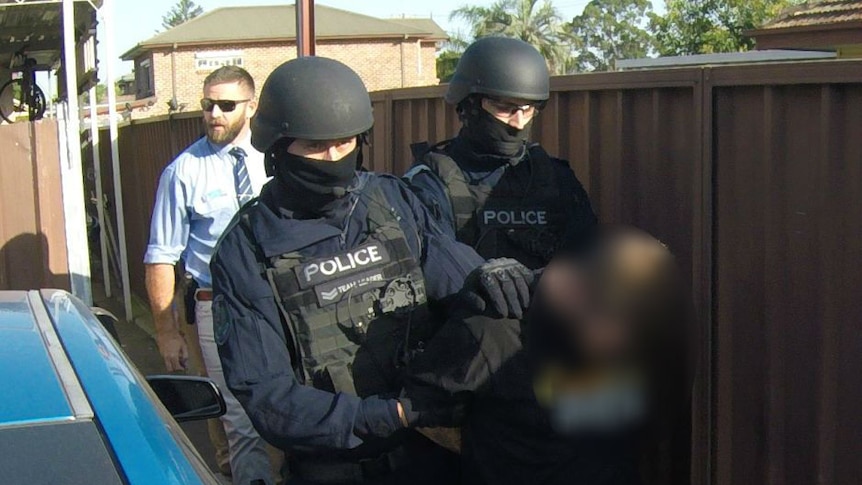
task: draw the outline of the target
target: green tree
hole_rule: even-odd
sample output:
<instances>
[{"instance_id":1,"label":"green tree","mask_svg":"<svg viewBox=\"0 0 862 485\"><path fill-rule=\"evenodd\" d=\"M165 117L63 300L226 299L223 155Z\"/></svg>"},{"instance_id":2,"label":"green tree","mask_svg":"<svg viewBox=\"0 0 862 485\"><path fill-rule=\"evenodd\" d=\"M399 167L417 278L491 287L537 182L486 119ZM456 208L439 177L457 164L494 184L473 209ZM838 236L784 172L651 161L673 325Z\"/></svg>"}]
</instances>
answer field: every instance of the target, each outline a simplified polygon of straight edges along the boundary
<instances>
[{"instance_id":1,"label":"green tree","mask_svg":"<svg viewBox=\"0 0 862 485\"><path fill-rule=\"evenodd\" d=\"M444 44L436 60L436 66L437 76L441 83L449 82L454 74L458 61L469 43L463 36L460 31L454 34L450 34L449 38Z\"/></svg>"},{"instance_id":2,"label":"green tree","mask_svg":"<svg viewBox=\"0 0 862 485\"><path fill-rule=\"evenodd\" d=\"M103 104L107 102L107 85L100 83L95 86L96 98L96 104ZM89 105L89 91L83 92L83 103L85 106Z\"/></svg>"},{"instance_id":3,"label":"green tree","mask_svg":"<svg viewBox=\"0 0 862 485\"><path fill-rule=\"evenodd\" d=\"M493 35L518 38L535 46L547 59L552 73L559 74L565 73L571 50L561 40L563 36L562 20L558 11L549 0L543 0L540 4L539 0L498 0L489 7L463 6L452 12L450 20L464 20L469 23L472 36L476 39Z\"/></svg>"},{"instance_id":4,"label":"green tree","mask_svg":"<svg viewBox=\"0 0 862 485\"><path fill-rule=\"evenodd\" d=\"M177 26L202 14L204 9L196 4L191 0L179 0L162 18L162 25L165 30Z\"/></svg>"},{"instance_id":5,"label":"green tree","mask_svg":"<svg viewBox=\"0 0 862 485\"><path fill-rule=\"evenodd\" d=\"M603 71L612 69L615 61L621 59L646 57L652 50L652 35L646 29L649 14L653 12L650 0L592 0L586 6L582 14L576 17L566 27L576 52L576 71Z\"/></svg>"},{"instance_id":6,"label":"green tree","mask_svg":"<svg viewBox=\"0 0 862 485\"><path fill-rule=\"evenodd\" d=\"M758 28L778 15L780 11L790 6L801 3L801 0L666 0L666 13L662 15L650 14L650 29L654 35L658 54L666 56L748 51L754 47L754 40L745 35L746 31Z\"/></svg>"}]
</instances>

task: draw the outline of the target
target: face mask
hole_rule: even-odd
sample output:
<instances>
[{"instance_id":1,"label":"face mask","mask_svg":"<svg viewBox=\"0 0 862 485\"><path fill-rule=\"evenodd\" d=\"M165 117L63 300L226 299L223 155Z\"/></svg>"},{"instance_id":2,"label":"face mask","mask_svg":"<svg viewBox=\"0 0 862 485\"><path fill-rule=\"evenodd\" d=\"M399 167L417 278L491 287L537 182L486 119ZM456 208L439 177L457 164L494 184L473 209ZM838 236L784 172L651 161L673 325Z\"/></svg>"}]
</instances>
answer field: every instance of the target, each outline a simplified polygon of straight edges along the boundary
<instances>
[{"instance_id":1,"label":"face mask","mask_svg":"<svg viewBox=\"0 0 862 485\"><path fill-rule=\"evenodd\" d=\"M478 155L487 155L520 159L526 148L526 142L529 137L532 120L521 131L501 121L477 105L466 108L469 110L464 119L464 125L461 131L461 135L468 143L473 152Z\"/></svg>"},{"instance_id":2,"label":"face mask","mask_svg":"<svg viewBox=\"0 0 862 485\"><path fill-rule=\"evenodd\" d=\"M297 202L300 207L312 209L319 208L335 200L345 196L354 179L360 146L339 161L330 161L318 160L283 152L273 161L274 177L284 185L288 196L291 200Z\"/></svg>"}]
</instances>

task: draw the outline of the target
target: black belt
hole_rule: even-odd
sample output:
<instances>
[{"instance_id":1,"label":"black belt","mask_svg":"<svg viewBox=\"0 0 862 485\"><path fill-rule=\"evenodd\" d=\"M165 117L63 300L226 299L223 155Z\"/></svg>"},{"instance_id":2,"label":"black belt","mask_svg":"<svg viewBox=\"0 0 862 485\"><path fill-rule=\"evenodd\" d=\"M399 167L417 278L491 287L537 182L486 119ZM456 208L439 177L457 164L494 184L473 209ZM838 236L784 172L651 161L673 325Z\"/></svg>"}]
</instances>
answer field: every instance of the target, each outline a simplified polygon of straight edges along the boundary
<instances>
[{"instance_id":1,"label":"black belt","mask_svg":"<svg viewBox=\"0 0 862 485\"><path fill-rule=\"evenodd\" d=\"M403 448L400 447L393 451L385 453L375 458L363 459L356 461L349 461L310 459L306 457L296 457L290 464L291 474L303 479L322 484L340 484L352 482L361 482L387 476L405 464L407 460L406 454Z\"/></svg>"}]
</instances>

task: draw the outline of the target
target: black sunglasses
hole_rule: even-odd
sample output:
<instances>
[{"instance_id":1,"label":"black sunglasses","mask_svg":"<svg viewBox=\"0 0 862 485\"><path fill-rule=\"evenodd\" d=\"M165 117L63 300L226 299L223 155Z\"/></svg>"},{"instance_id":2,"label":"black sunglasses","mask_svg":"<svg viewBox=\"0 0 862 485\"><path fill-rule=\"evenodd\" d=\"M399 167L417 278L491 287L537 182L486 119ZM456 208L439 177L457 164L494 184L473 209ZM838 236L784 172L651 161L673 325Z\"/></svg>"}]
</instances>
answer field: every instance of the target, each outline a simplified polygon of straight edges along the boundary
<instances>
[{"instance_id":1,"label":"black sunglasses","mask_svg":"<svg viewBox=\"0 0 862 485\"><path fill-rule=\"evenodd\" d=\"M215 106L219 107L220 111L225 112L231 112L235 110L238 104L250 101L250 99L240 100L215 100L207 98L203 98L200 102L203 111L208 112L212 112Z\"/></svg>"}]
</instances>

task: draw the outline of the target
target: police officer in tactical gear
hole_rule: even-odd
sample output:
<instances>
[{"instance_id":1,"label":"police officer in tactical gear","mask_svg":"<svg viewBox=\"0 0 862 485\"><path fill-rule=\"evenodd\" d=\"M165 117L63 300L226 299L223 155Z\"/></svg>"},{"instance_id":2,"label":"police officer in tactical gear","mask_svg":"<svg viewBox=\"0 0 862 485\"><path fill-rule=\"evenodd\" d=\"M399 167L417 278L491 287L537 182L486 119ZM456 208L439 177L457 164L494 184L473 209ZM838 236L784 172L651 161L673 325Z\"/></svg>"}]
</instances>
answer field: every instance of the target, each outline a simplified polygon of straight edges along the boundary
<instances>
[{"instance_id":1,"label":"police officer in tactical gear","mask_svg":"<svg viewBox=\"0 0 862 485\"><path fill-rule=\"evenodd\" d=\"M549 75L545 59L534 47L518 39L491 37L478 40L469 46L460 59L444 100L455 106L463 126L457 137L429 147L426 142L412 145L416 162L405 178L443 227L460 241L473 246L484 258L511 257L534 269L545 266L556 249L565 242L579 238L595 224L596 219L586 192L566 162L552 157L541 146L528 142L532 122L549 99Z\"/></svg>"},{"instance_id":2,"label":"police officer in tactical gear","mask_svg":"<svg viewBox=\"0 0 862 485\"><path fill-rule=\"evenodd\" d=\"M512 260L486 263L475 251L443 232L408 187L395 177L360 171L361 143L374 121L369 96L358 74L335 60L307 56L284 63L269 76L260 95L260 108L252 122L252 144L264 154L273 179L263 187L260 197L245 205L224 233L212 259L215 332L227 384L241 402L261 436L275 446L290 451L292 483L445 483L452 470L439 464L446 452L407 427L435 424L411 409L409 400L398 400L404 367L436 330L431 312L447 307L467 280L477 282L475 292L496 308L521 310L529 277L527 269Z\"/></svg>"}]
</instances>

